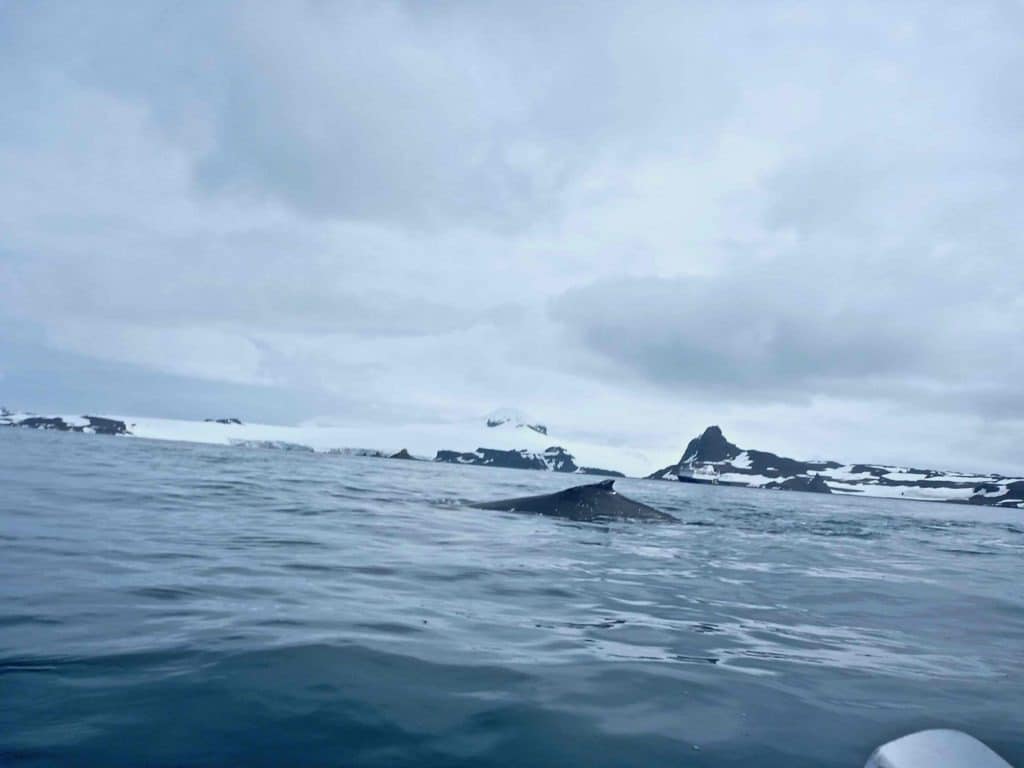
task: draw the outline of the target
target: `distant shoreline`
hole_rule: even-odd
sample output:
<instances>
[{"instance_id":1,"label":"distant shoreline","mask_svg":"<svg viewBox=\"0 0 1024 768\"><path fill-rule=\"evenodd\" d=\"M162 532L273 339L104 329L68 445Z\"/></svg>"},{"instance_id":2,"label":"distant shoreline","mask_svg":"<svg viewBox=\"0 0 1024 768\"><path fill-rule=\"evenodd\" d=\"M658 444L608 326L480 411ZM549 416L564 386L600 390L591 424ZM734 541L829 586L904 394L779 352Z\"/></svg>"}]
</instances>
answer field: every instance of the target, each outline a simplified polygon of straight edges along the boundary
<instances>
[{"instance_id":1,"label":"distant shoreline","mask_svg":"<svg viewBox=\"0 0 1024 768\"><path fill-rule=\"evenodd\" d=\"M758 450L742 449L728 441L717 426L710 427L688 444L680 460L650 474L637 470L643 456L605 447L562 443L542 425L507 418L453 425L412 425L408 427L288 427L246 423L235 417L208 418L201 421L101 416L40 415L4 410L0 412L0 426L136 437L173 441L337 453L401 460L414 460L591 475L705 483L768 490L784 490L900 500L940 502L1024 509L1024 479L997 474L983 475L873 464L843 464L832 461L801 461Z\"/></svg>"}]
</instances>

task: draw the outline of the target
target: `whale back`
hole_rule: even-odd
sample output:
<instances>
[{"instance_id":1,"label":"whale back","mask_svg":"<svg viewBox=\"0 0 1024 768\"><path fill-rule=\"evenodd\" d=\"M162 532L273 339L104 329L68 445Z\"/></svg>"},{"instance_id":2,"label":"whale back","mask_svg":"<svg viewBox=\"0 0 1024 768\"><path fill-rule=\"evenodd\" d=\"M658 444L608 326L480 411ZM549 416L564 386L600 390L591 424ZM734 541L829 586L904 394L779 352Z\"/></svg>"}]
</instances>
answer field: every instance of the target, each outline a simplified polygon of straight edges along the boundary
<instances>
[{"instance_id":1,"label":"whale back","mask_svg":"<svg viewBox=\"0 0 1024 768\"><path fill-rule=\"evenodd\" d=\"M621 520L644 520L675 521L673 517L654 508L623 496L614 489L614 479L609 479L598 483L572 487L555 493L487 502L476 503L471 506L480 508L549 516L581 522Z\"/></svg>"}]
</instances>

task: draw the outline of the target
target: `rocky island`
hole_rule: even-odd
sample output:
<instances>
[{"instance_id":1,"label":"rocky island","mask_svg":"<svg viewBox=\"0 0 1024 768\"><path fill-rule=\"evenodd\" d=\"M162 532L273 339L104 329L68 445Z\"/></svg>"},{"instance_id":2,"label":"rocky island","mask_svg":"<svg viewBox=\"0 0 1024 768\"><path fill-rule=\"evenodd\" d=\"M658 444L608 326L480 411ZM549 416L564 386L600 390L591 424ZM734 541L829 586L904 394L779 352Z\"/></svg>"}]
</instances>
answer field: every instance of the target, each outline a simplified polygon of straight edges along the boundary
<instances>
[{"instance_id":1,"label":"rocky island","mask_svg":"<svg viewBox=\"0 0 1024 768\"><path fill-rule=\"evenodd\" d=\"M741 448L729 441L718 426L711 426L690 441L678 462L652 473L648 479L715 484L756 488L974 504L1024 508L1024 479L993 475L977 475L930 469L861 463L849 464L828 460L803 461L760 450Z\"/></svg>"}]
</instances>

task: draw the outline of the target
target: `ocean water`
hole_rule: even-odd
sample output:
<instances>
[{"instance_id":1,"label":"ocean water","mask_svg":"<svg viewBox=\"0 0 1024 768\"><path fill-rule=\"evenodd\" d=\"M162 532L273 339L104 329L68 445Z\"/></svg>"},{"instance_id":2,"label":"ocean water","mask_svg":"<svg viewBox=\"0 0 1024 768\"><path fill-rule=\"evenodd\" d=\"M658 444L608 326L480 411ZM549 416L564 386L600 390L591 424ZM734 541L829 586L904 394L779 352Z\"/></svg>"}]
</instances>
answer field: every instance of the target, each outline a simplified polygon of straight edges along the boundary
<instances>
[{"instance_id":1,"label":"ocean water","mask_svg":"<svg viewBox=\"0 0 1024 768\"><path fill-rule=\"evenodd\" d=\"M1024 515L1017 511L620 480L620 491L678 516L682 524L585 525L465 508L459 502L556 490L578 479L564 475L0 429L0 764L9 765L204 766L232 765L443 766L861 766L875 745L925 727L958 727L982 738L1013 763L1024 766Z\"/></svg>"}]
</instances>

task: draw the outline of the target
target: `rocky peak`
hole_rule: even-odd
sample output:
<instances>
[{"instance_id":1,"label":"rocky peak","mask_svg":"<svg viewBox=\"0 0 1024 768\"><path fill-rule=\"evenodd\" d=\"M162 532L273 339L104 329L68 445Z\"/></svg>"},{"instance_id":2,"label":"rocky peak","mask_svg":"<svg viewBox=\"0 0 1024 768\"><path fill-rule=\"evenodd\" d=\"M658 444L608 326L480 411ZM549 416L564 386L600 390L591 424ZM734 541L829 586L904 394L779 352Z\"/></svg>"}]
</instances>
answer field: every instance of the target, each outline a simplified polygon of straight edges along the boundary
<instances>
[{"instance_id":1,"label":"rocky peak","mask_svg":"<svg viewBox=\"0 0 1024 768\"><path fill-rule=\"evenodd\" d=\"M494 428L508 425L514 428L526 428L543 435L547 435L548 431L546 426L531 419L520 411L513 409L500 409L493 412L487 416L486 423L489 428Z\"/></svg>"},{"instance_id":2,"label":"rocky peak","mask_svg":"<svg viewBox=\"0 0 1024 768\"><path fill-rule=\"evenodd\" d=\"M717 462L733 459L741 453L741 449L727 440L718 426L714 425L708 427L700 436L691 440L687 446L680 463Z\"/></svg>"}]
</instances>

